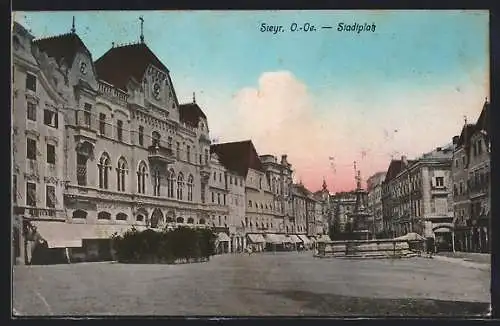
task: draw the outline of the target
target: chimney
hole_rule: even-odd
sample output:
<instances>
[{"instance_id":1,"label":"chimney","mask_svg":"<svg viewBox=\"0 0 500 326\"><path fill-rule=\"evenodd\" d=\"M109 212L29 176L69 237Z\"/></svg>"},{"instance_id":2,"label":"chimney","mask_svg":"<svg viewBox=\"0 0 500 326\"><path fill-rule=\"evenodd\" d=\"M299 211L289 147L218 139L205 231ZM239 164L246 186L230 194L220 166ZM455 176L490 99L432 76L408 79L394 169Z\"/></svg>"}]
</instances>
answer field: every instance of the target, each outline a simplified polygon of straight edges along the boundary
<instances>
[{"instance_id":1,"label":"chimney","mask_svg":"<svg viewBox=\"0 0 500 326\"><path fill-rule=\"evenodd\" d=\"M453 145L454 145L458 144L459 138L459 136L454 136L452 139Z\"/></svg>"},{"instance_id":2,"label":"chimney","mask_svg":"<svg viewBox=\"0 0 500 326\"><path fill-rule=\"evenodd\" d=\"M404 166L406 166L408 164L407 159L407 157L403 155L402 157L401 155L401 161Z\"/></svg>"},{"instance_id":3,"label":"chimney","mask_svg":"<svg viewBox=\"0 0 500 326\"><path fill-rule=\"evenodd\" d=\"M287 160L287 155L285 154L281 156L281 163L282 165L286 165L288 163Z\"/></svg>"}]
</instances>

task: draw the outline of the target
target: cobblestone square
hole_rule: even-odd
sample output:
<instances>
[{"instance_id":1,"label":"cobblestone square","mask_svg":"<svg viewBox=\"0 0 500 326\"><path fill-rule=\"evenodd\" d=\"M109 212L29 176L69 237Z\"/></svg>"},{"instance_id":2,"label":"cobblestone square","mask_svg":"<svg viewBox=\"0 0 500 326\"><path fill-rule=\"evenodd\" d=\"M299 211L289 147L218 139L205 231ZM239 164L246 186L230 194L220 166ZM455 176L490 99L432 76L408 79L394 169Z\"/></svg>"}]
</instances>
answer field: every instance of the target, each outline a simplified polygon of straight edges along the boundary
<instances>
[{"instance_id":1,"label":"cobblestone square","mask_svg":"<svg viewBox=\"0 0 500 326\"><path fill-rule=\"evenodd\" d=\"M215 256L207 263L176 265L130 265L114 263L85 263L69 265L35 266L15 266L13 273L13 301L15 312L21 315L154 315L279 316L469 316L481 314L487 310L490 300L490 267L484 263L484 268L473 268L450 262L423 258L388 260L317 259L309 252L298 253L267 253L248 255L229 255Z\"/></svg>"}]
</instances>

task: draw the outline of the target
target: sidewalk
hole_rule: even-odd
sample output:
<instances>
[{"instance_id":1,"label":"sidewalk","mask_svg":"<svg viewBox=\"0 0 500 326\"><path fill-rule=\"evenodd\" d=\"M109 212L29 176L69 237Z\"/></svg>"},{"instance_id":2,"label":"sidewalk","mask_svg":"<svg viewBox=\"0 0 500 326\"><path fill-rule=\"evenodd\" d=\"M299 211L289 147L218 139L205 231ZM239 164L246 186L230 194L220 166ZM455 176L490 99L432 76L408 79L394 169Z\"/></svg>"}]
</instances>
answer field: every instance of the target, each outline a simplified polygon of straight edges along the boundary
<instances>
[{"instance_id":1,"label":"sidewalk","mask_svg":"<svg viewBox=\"0 0 500 326\"><path fill-rule=\"evenodd\" d=\"M451 253L453 252L442 252L433 255L432 258L437 260L460 264L461 266L483 270L491 270L491 258L490 254L473 253L459 252Z\"/></svg>"}]
</instances>

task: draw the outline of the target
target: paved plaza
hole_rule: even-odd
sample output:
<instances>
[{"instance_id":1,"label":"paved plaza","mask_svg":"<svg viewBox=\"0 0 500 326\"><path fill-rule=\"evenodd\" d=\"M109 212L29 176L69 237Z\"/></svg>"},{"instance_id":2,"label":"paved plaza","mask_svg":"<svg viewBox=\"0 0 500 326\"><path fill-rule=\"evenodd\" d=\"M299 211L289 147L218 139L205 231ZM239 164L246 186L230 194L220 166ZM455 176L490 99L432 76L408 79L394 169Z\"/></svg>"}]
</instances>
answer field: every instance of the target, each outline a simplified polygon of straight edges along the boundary
<instances>
[{"instance_id":1,"label":"paved plaza","mask_svg":"<svg viewBox=\"0 0 500 326\"><path fill-rule=\"evenodd\" d=\"M312 252L300 253L265 253L249 255L226 255L213 257L208 263L173 265L131 265L115 263L86 263L67 265L37 266L15 266L13 274L13 305L16 313L22 315L215 315L247 316L251 315L306 316L389 316L416 316L420 315L447 316L477 315L485 312L490 301L490 270L486 264L480 269L451 262L422 258L391 260L370 260L322 259L312 257Z\"/></svg>"}]
</instances>

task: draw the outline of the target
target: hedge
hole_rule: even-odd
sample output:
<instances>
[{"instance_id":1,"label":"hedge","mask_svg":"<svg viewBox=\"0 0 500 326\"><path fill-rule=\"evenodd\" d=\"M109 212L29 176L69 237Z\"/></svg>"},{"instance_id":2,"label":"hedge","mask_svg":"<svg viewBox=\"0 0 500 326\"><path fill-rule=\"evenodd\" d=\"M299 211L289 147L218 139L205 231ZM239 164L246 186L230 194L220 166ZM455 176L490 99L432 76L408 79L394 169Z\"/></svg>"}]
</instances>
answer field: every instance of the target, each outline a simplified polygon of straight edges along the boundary
<instances>
[{"instance_id":1,"label":"hedge","mask_svg":"<svg viewBox=\"0 0 500 326\"><path fill-rule=\"evenodd\" d=\"M119 262L130 263L170 263L200 261L205 261L209 260L211 256L215 254L215 242L217 237L210 229L195 229L187 227L181 227L171 230L166 230L156 231L149 229L141 232L133 228L122 235L113 235L113 249L115 250L116 258Z\"/></svg>"}]
</instances>

